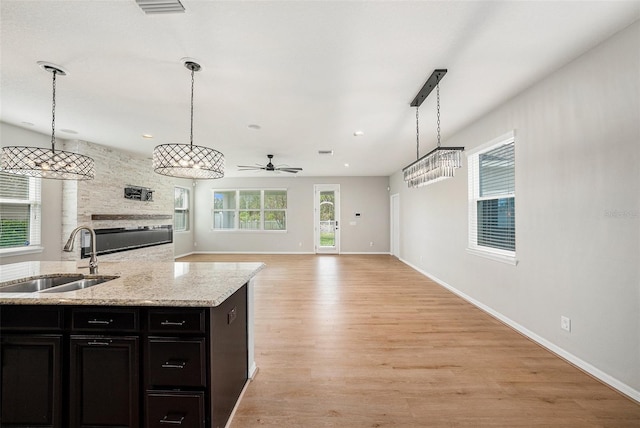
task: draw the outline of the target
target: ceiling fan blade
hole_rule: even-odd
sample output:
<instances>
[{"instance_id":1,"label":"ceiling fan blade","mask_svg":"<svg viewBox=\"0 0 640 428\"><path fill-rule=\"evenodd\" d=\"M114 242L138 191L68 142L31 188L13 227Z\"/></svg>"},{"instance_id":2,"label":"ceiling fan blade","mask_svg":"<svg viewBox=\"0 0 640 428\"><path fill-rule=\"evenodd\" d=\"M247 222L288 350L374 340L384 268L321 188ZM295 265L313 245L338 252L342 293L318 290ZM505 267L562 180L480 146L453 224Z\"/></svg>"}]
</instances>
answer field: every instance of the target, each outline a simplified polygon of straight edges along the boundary
<instances>
[{"instance_id":1,"label":"ceiling fan blade","mask_svg":"<svg viewBox=\"0 0 640 428\"><path fill-rule=\"evenodd\" d=\"M238 165L237 167L239 171L246 171L265 170L266 168L267 167L251 166L242 166Z\"/></svg>"},{"instance_id":2,"label":"ceiling fan blade","mask_svg":"<svg viewBox=\"0 0 640 428\"><path fill-rule=\"evenodd\" d=\"M276 171L280 171L292 173L296 173L303 170L301 169L303 168L294 168L285 167L281 168L276 168Z\"/></svg>"}]
</instances>

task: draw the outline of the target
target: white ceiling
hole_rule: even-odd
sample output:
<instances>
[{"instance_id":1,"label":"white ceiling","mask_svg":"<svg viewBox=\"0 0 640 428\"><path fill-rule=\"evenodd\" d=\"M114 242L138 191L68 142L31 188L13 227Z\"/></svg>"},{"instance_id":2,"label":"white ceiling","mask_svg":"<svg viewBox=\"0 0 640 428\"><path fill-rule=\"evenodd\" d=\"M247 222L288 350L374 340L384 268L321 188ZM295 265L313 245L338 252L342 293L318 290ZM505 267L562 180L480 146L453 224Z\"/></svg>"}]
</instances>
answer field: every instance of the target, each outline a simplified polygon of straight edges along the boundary
<instances>
[{"instance_id":1,"label":"white ceiling","mask_svg":"<svg viewBox=\"0 0 640 428\"><path fill-rule=\"evenodd\" d=\"M640 1L530 1L208 1L182 0L186 13L146 16L133 0L89 1L23 1L1 0L0 120L46 134L51 133L51 75L37 66L36 61L47 61L65 67L70 74L57 80L56 136L66 139L77 138L150 156L156 144L189 141L190 72L180 63L183 57L195 58L204 68L195 77L194 144L213 147L226 154L226 176L256 176L257 172L237 172L237 164L266 163L266 154L275 154L274 163L304 168L304 176L355 175L390 175L415 159L415 110L408 105L435 68L449 69L441 84L441 111L443 146L447 137L639 18ZM435 93L420 108L421 155L435 147ZM334 156L318 156L318 150L334 150ZM365 136L353 137L355 130L363 131ZM150 140L141 138L146 132L155 136ZM251 124L261 125L258 131L247 126ZM16 143L1 140L2 146ZM75 135L61 130L76 130Z\"/></svg>"}]
</instances>

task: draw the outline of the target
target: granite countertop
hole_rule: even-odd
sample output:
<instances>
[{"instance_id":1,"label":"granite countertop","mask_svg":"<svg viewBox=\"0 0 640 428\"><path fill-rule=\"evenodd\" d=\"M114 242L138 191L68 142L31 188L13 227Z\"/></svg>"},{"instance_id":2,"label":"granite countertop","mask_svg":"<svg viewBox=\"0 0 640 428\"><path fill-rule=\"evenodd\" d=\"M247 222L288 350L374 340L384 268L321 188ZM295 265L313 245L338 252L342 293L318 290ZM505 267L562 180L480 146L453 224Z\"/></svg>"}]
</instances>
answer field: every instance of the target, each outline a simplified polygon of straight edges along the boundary
<instances>
[{"instance_id":1,"label":"granite countertop","mask_svg":"<svg viewBox=\"0 0 640 428\"><path fill-rule=\"evenodd\" d=\"M98 270L100 276L118 276L120 277L85 289L64 292L0 293L0 304L63 305L151 306L206 307L218 306L265 267L264 263L192 262L150 262L133 261L129 262L100 262ZM0 287L15 283L19 280L37 277L43 275L80 273L90 277L85 260L80 262L28 262L5 265L0 265Z\"/></svg>"}]
</instances>

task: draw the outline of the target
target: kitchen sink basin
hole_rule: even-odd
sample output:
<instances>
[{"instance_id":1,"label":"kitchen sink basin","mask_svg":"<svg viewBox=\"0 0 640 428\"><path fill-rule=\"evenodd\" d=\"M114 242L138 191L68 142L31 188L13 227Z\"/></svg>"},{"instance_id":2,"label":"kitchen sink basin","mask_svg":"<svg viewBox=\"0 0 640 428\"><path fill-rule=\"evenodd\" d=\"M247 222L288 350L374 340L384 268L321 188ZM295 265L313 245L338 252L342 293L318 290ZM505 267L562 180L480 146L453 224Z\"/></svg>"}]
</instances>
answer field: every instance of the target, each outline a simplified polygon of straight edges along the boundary
<instances>
[{"instance_id":1,"label":"kitchen sink basin","mask_svg":"<svg viewBox=\"0 0 640 428\"><path fill-rule=\"evenodd\" d=\"M76 290L87 288L104 282L118 278L117 276L102 276L75 274L77 275L49 275L31 279L9 285L4 287L0 287L0 293L10 292L11 293L51 292L60 292Z\"/></svg>"},{"instance_id":2,"label":"kitchen sink basin","mask_svg":"<svg viewBox=\"0 0 640 428\"><path fill-rule=\"evenodd\" d=\"M114 279L118 278L118 276L91 276L85 278L48 289L42 292L50 292L50 293L71 291L83 289L91 287Z\"/></svg>"},{"instance_id":3,"label":"kitchen sink basin","mask_svg":"<svg viewBox=\"0 0 640 428\"><path fill-rule=\"evenodd\" d=\"M32 279L17 283L4 287L0 287L0 292L6 292L19 293L43 291L48 289L75 281L83 279L85 275L79 274L75 275L66 275L44 276Z\"/></svg>"}]
</instances>

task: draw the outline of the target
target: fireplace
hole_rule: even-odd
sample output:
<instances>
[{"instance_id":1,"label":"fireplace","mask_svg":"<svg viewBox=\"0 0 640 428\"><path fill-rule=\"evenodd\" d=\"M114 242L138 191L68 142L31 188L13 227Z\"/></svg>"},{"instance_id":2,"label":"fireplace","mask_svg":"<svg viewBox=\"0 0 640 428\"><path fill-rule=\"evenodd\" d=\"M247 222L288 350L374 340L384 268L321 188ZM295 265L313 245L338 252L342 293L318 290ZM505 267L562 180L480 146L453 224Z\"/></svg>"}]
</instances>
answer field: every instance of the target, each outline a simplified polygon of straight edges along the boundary
<instances>
[{"instance_id":1,"label":"fireplace","mask_svg":"<svg viewBox=\"0 0 640 428\"><path fill-rule=\"evenodd\" d=\"M152 246L168 244L173 242L173 236L172 225L161 225L157 226L147 226L124 228L114 228L96 229L96 245L97 255L101 255L114 253ZM86 258L90 257L91 250L90 245L90 233L83 230L81 241L81 258Z\"/></svg>"}]
</instances>

